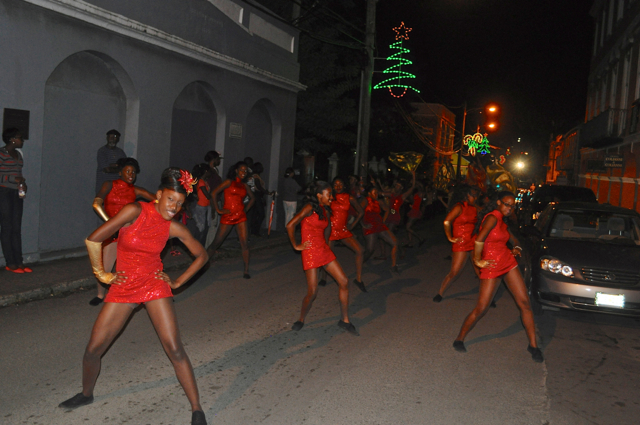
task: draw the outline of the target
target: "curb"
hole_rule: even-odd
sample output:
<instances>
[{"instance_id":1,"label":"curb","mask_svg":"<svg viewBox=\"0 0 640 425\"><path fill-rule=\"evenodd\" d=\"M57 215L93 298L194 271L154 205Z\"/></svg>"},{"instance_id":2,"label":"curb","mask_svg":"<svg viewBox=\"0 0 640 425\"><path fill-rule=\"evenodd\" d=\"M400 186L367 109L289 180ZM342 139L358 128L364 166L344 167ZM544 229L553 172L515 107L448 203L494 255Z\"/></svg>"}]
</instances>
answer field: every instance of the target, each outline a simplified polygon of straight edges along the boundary
<instances>
[{"instance_id":1,"label":"curb","mask_svg":"<svg viewBox=\"0 0 640 425\"><path fill-rule=\"evenodd\" d=\"M92 289L95 285L95 279L92 275L88 277L68 282L62 282L46 287L33 289L13 294L5 295L0 296L0 308L16 304L21 304L44 299L63 296L90 286ZM277 247L284 245L289 244L288 238L282 237L272 239L262 245L251 248L254 252ZM241 249L226 249L217 253L213 258L213 260L236 257L241 255ZM165 271L172 271L179 270L185 267L192 262L187 254L184 261L177 262L165 268Z\"/></svg>"}]
</instances>

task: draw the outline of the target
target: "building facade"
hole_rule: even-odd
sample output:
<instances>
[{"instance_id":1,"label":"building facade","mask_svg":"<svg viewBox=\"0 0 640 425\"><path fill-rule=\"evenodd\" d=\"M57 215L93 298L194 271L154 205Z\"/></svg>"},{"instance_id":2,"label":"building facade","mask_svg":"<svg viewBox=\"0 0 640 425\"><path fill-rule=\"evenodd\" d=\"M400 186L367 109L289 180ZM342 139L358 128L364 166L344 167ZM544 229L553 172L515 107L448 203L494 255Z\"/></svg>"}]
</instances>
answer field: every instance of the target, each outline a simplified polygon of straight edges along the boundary
<instances>
[{"instance_id":1,"label":"building facade","mask_svg":"<svg viewBox=\"0 0 640 425\"><path fill-rule=\"evenodd\" d=\"M142 170L136 184L154 192L162 170L170 165L189 169L202 161L207 150L217 150L224 156L221 175L235 162L249 156L264 164L263 176L270 191L279 188L279 178L292 161L297 92L305 88L298 82L299 66L297 61L298 31L267 13L239 0L0 0L0 54L2 58L0 104L4 111L3 129L11 125L9 117L29 111L28 136L23 150L25 159L24 174L29 186L23 220L23 249L27 261L59 257L78 250L86 237L99 223L91 207L95 192L96 156L98 149L106 143L106 132L113 127L122 133L120 145L127 155L138 159Z\"/></svg>"},{"instance_id":2,"label":"building facade","mask_svg":"<svg viewBox=\"0 0 640 425\"><path fill-rule=\"evenodd\" d=\"M638 195L639 176L636 164L639 159L637 144L640 140L640 36L640 0L595 0L590 12L596 23L590 70L585 122L580 128L579 137L580 161L578 176L578 185L592 188L599 201L639 210Z\"/></svg>"}]
</instances>

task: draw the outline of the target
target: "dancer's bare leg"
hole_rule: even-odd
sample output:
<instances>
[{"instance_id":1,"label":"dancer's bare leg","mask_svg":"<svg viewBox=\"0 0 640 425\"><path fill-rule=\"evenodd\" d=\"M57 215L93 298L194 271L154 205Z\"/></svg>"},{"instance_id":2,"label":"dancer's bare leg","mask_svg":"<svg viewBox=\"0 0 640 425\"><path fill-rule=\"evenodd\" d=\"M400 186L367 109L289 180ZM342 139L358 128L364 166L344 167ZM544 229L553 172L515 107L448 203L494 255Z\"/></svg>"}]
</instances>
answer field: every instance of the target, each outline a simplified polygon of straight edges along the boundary
<instances>
[{"instance_id":1,"label":"dancer's bare leg","mask_svg":"<svg viewBox=\"0 0 640 425\"><path fill-rule=\"evenodd\" d=\"M348 279L338 261L335 260L325 266L324 265L325 270L335 279L338 284L339 288L339 297L341 309L342 322L349 323L348 312L349 296L348 283Z\"/></svg>"},{"instance_id":2,"label":"dancer's bare leg","mask_svg":"<svg viewBox=\"0 0 640 425\"><path fill-rule=\"evenodd\" d=\"M438 295L443 296L446 290L451 283L460 273L464 267L465 263L469 257L469 252L451 252L452 257L451 268L449 272L445 277L441 284L440 290L438 291Z\"/></svg>"}]
</instances>

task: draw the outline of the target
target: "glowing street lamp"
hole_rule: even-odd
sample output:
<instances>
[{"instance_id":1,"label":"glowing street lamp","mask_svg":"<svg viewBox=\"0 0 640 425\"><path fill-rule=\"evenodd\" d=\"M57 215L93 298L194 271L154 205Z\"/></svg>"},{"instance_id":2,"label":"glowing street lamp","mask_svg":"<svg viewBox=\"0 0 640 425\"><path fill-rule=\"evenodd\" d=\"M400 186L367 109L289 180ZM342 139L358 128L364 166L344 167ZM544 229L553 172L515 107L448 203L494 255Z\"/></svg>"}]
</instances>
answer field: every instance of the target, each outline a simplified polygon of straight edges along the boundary
<instances>
[{"instance_id":1,"label":"glowing street lamp","mask_svg":"<svg viewBox=\"0 0 640 425\"><path fill-rule=\"evenodd\" d=\"M524 162L520 161L519 160L516 164L516 168L519 170L523 170L525 167L525 166Z\"/></svg>"}]
</instances>

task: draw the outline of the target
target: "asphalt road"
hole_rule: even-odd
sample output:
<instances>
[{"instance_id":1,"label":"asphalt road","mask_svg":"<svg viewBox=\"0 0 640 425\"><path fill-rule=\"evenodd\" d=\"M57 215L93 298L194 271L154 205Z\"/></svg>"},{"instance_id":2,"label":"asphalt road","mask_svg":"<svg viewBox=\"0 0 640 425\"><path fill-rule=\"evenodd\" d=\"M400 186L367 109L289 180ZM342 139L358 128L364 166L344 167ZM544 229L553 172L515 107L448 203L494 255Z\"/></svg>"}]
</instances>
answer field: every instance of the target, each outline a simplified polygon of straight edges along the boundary
<instances>
[{"instance_id":1,"label":"asphalt road","mask_svg":"<svg viewBox=\"0 0 640 425\"><path fill-rule=\"evenodd\" d=\"M424 247L411 249L400 263L401 275L391 275L388 263L376 261L366 265L363 279L370 291L364 294L351 285L351 317L362 336L354 337L338 328L339 310L335 283L322 288L301 332L289 331L297 316L306 288L299 255L286 246L252 256L252 280L241 279L241 259L227 259L217 263L175 299L183 340L196 372L203 406L210 424L636 424L640 415L638 381L640 350L638 319L548 311L537 321L546 362L534 364L526 350L527 341L514 303L507 291L499 292L496 309L492 309L467 338L468 354L459 354L450 347L465 316L474 306L478 286L469 266L438 305L431 301L448 267L446 242L438 228L430 230L429 241ZM93 404L68 413L56 405L81 390L81 358L98 309L87 304L93 291L0 309L0 424L189 424L189 406L143 308L135 313L123 332L104 357ZM353 255L344 247L335 250L347 273L354 275Z\"/></svg>"}]
</instances>

